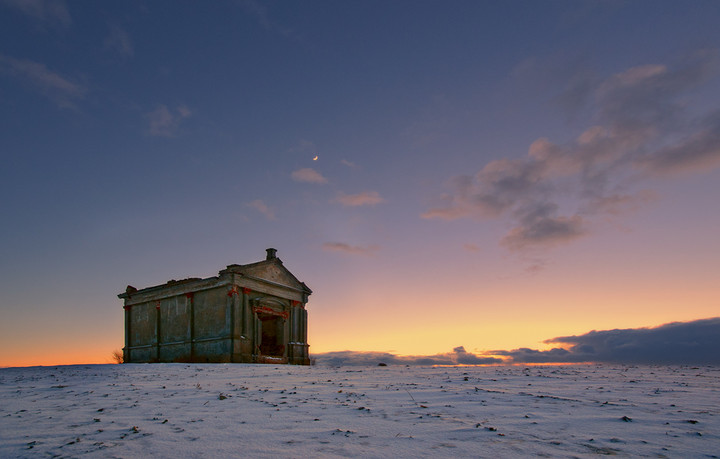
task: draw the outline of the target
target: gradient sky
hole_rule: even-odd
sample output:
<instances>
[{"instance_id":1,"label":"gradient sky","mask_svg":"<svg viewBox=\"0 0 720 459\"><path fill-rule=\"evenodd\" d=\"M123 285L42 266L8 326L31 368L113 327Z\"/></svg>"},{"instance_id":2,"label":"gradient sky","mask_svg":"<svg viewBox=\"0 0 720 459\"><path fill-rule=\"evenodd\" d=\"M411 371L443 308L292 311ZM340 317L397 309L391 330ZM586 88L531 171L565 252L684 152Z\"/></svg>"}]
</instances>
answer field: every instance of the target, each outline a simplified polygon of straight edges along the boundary
<instances>
[{"instance_id":1,"label":"gradient sky","mask_svg":"<svg viewBox=\"0 0 720 459\"><path fill-rule=\"evenodd\" d=\"M0 270L0 366L110 362L110 352L123 346L123 308L117 296L129 284L141 288L180 278L213 276L227 265L264 260L265 248L274 247L287 267L314 291L308 306L310 353L347 350L419 355L445 353L461 345L469 352L527 347L545 349L544 339L613 328L633 328L720 316L720 1L422 1L194 2L178 1L84 2L0 0Z\"/></svg>"}]
</instances>

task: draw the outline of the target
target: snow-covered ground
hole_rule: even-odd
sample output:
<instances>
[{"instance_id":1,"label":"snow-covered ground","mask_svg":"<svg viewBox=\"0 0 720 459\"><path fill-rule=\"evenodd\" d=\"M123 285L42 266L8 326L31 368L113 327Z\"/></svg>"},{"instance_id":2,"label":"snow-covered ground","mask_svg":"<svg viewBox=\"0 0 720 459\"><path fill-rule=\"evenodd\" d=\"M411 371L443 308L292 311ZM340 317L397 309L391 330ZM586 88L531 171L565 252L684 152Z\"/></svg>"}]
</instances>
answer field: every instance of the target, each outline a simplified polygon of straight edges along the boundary
<instances>
[{"instance_id":1,"label":"snow-covered ground","mask_svg":"<svg viewBox=\"0 0 720 459\"><path fill-rule=\"evenodd\" d=\"M219 457L509 457L528 456L569 457L607 455L666 457L718 457L720 453L720 367L533 366L449 367L313 367L225 364L128 364L17 368L0 369L0 457Z\"/></svg>"}]
</instances>

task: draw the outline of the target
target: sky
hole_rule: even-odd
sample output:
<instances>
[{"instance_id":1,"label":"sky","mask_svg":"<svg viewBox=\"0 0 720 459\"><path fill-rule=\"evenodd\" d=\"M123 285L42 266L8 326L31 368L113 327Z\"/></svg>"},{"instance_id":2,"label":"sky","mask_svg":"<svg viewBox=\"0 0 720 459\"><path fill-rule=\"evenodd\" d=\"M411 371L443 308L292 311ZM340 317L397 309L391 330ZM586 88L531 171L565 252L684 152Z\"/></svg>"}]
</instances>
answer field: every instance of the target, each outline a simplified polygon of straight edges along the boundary
<instances>
[{"instance_id":1,"label":"sky","mask_svg":"<svg viewBox=\"0 0 720 459\"><path fill-rule=\"evenodd\" d=\"M117 297L128 284L142 288L188 277L211 277L228 265L261 261L272 246L287 268L314 291L308 304L310 354L348 351L397 356L462 355L547 362L547 352L583 354L592 331L634 330L674 323L720 327L717 321L702 322L720 315L720 33L720 1L351 1L85 2L0 0L0 366L106 363L124 344L122 302Z\"/></svg>"}]
</instances>

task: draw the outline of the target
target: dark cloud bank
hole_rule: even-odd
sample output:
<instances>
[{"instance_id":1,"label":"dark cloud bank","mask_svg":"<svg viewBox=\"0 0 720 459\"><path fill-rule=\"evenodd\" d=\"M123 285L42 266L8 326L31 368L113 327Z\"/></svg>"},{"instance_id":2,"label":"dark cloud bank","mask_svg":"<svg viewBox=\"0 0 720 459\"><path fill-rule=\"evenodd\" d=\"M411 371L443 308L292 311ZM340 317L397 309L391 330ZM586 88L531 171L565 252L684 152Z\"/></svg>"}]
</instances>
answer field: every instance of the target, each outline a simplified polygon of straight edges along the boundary
<instances>
[{"instance_id":1,"label":"dark cloud bank","mask_svg":"<svg viewBox=\"0 0 720 459\"><path fill-rule=\"evenodd\" d=\"M312 355L318 364L331 366L352 365L376 365L381 362L390 365L462 365L511 363L580 363L585 362L631 364L706 365L720 365L720 317L681 323L670 323L654 328L622 329L594 331L578 336L555 337L544 342L561 346L547 351L542 351L526 348L490 351L480 355L469 353L461 345L449 353L426 356L398 356L390 353L342 351Z\"/></svg>"},{"instance_id":2,"label":"dark cloud bank","mask_svg":"<svg viewBox=\"0 0 720 459\"><path fill-rule=\"evenodd\" d=\"M479 364L490 364L503 363L502 359L491 357L479 356L471 353L467 353L463 346L455 348L451 353L431 355L432 356L399 356L385 352L366 352L346 351L332 352L312 355L318 364L331 366L352 365L376 365L379 363L384 363L388 365L453 365L464 364L468 365Z\"/></svg>"}]
</instances>

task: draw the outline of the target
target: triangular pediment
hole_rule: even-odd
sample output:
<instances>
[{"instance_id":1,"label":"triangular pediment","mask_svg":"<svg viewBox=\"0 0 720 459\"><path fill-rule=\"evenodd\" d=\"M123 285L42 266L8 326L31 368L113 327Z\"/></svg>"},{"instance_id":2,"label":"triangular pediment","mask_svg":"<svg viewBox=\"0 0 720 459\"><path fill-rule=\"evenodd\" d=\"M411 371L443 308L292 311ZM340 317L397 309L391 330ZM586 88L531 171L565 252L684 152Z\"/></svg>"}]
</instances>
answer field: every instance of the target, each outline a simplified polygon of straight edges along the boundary
<instances>
[{"instance_id":1,"label":"triangular pediment","mask_svg":"<svg viewBox=\"0 0 720 459\"><path fill-rule=\"evenodd\" d=\"M297 289L306 291L310 294L310 289L302 282L297 279L282 263L278 258L245 265L238 265L232 266L232 271L246 276L250 276Z\"/></svg>"}]
</instances>

